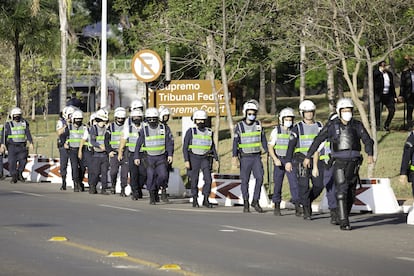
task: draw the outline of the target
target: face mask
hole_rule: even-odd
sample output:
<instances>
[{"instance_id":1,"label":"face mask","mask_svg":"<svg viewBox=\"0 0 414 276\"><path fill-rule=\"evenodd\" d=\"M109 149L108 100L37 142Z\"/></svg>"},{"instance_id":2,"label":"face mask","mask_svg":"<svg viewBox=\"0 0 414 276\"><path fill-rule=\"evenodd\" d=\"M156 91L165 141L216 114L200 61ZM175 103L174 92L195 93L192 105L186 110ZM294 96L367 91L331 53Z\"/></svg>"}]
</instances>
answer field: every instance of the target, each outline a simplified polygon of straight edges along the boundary
<instances>
[{"instance_id":1,"label":"face mask","mask_svg":"<svg viewBox=\"0 0 414 276\"><path fill-rule=\"evenodd\" d=\"M352 112L343 112L342 114L341 112L341 117L344 121L349 122L352 118L353 115Z\"/></svg>"},{"instance_id":2,"label":"face mask","mask_svg":"<svg viewBox=\"0 0 414 276\"><path fill-rule=\"evenodd\" d=\"M136 126L137 124L137 126L141 124L142 120L141 118L133 118L132 121Z\"/></svg>"},{"instance_id":3,"label":"face mask","mask_svg":"<svg viewBox=\"0 0 414 276\"><path fill-rule=\"evenodd\" d=\"M150 119L148 122L149 126L152 128L156 128L158 125L158 120L156 120Z\"/></svg>"},{"instance_id":4,"label":"face mask","mask_svg":"<svg viewBox=\"0 0 414 276\"><path fill-rule=\"evenodd\" d=\"M204 129L205 127L205 123L204 122L202 123L198 123L197 126L199 129Z\"/></svg>"},{"instance_id":5,"label":"face mask","mask_svg":"<svg viewBox=\"0 0 414 276\"><path fill-rule=\"evenodd\" d=\"M284 127L289 128L292 126L293 122L291 121L284 121Z\"/></svg>"},{"instance_id":6,"label":"face mask","mask_svg":"<svg viewBox=\"0 0 414 276\"><path fill-rule=\"evenodd\" d=\"M254 121L256 119L256 115L247 115L247 119L251 121Z\"/></svg>"},{"instance_id":7,"label":"face mask","mask_svg":"<svg viewBox=\"0 0 414 276\"><path fill-rule=\"evenodd\" d=\"M99 122L96 124L101 128L105 126L105 122L103 121Z\"/></svg>"},{"instance_id":8,"label":"face mask","mask_svg":"<svg viewBox=\"0 0 414 276\"><path fill-rule=\"evenodd\" d=\"M78 126L82 125L82 120L76 120L75 118L74 123L75 124Z\"/></svg>"},{"instance_id":9,"label":"face mask","mask_svg":"<svg viewBox=\"0 0 414 276\"><path fill-rule=\"evenodd\" d=\"M13 118L14 121L20 121L21 120L21 116L19 115L14 115Z\"/></svg>"},{"instance_id":10,"label":"face mask","mask_svg":"<svg viewBox=\"0 0 414 276\"><path fill-rule=\"evenodd\" d=\"M125 121L125 120L123 117L122 119L120 118L116 120L116 124L119 126L123 125Z\"/></svg>"}]
</instances>

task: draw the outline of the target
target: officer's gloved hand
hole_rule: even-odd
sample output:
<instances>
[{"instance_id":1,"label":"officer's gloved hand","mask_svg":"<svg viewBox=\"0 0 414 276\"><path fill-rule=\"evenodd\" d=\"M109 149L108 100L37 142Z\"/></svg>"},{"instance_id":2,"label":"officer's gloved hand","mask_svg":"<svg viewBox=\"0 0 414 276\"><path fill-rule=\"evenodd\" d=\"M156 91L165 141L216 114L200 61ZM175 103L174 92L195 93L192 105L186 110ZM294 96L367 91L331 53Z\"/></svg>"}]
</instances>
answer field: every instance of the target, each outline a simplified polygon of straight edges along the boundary
<instances>
[{"instance_id":1,"label":"officer's gloved hand","mask_svg":"<svg viewBox=\"0 0 414 276\"><path fill-rule=\"evenodd\" d=\"M109 158L110 156L111 158L115 156L116 152L115 151L111 151L109 154Z\"/></svg>"},{"instance_id":2,"label":"officer's gloved hand","mask_svg":"<svg viewBox=\"0 0 414 276\"><path fill-rule=\"evenodd\" d=\"M168 164L172 164L173 162L173 157L172 156L168 156L167 159Z\"/></svg>"}]
</instances>

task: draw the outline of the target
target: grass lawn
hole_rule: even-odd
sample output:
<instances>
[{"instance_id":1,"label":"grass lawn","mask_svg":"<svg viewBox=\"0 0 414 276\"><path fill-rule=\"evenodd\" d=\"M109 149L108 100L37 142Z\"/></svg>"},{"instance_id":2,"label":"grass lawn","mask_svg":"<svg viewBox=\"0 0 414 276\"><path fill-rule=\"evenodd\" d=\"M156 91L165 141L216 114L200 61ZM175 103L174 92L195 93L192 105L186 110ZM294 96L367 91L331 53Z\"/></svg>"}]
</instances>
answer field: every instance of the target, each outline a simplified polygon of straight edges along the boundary
<instances>
[{"instance_id":1,"label":"grass lawn","mask_svg":"<svg viewBox=\"0 0 414 276\"><path fill-rule=\"evenodd\" d=\"M378 131L377 136L379 147L378 160L376 160L375 173L375 177L380 178L390 178L391 184L398 199L407 199L411 198L411 189L410 185L404 185L399 183L398 179L403 147L405 140L408 135L408 131L400 131L403 124L403 104L398 104L396 114L391 126L391 132ZM35 153L48 157L58 157L58 151L56 147L56 141L55 126L57 119L57 115L48 115L46 121L42 116L38 116L36 121L30 122L30 126L32 134L35 138ZM222 173L238 173L238 170L232 170L231 165L231 155L232 143L225 118L221 118L220 129L220 140L218 148ZM181 120L177 118L170 120L169 125L175 137L175 146L174 167L181 169L181 174L185 179L185 172L182 154L182 144L181 127ZM314 101L317 106L316 119L325 123L329 114L327 103L325 96L313 96L308 98ZM268 138L271 131L278 122L277 116L272 115L258 117L262 121ZM299 100L296 96L291 98L278 98L277 105L278 110L287 106L294 108L296 112L299 104ZM265 163L265 171L264 184L271 195L272 187L272 177L268 181L268 170ZM283 191L283 198L287 201L290 197L287 181L285 180ZM366 161L363 162L360 172L360 178L366 178ZM240 117L234 117L234 123L242 118ZM387 114L387 111L383 111L383 120ZM296 117L297 122L300 117ZM264 156L263 160L267 160Z\"/></svg>"}]
</instances>

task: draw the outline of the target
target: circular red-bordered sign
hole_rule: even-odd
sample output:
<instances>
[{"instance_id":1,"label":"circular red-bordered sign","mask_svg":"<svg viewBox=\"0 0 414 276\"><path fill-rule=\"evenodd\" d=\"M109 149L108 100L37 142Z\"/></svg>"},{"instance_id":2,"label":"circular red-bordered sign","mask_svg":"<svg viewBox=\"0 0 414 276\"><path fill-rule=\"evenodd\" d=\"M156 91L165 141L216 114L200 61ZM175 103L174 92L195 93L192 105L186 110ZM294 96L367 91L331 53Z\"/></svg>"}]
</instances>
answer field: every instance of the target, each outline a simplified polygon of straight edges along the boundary
<instances>
[{"instance_id":1,"label":"circular red-bordered sign","mask_svg":"<svg viewBox=\"0 0 414 276\"><path fill-rule=\"evenodd\" d=\"M156 80L160 75L162 71L162 61L159 55L155 52L151 50L142 50L137 53L134 56L131 63L132 71L137 79L143 82L150 82Z\"/></svg>"}]
</instances>

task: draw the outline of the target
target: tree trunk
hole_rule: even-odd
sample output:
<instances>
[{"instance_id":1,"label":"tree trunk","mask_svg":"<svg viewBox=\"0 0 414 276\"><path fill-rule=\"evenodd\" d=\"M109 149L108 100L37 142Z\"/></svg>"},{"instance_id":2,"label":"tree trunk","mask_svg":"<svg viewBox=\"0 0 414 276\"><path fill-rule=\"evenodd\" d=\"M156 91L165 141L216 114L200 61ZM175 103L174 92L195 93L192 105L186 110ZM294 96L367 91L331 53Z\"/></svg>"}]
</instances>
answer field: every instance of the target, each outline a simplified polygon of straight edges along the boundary
<instances>
[{"instance_id":1,"label":"tree trunk","mask_svg":"<svg viewBox=\"0 0 414 276\"><path fill-rule=\"evenodd\" d=\"M277 113L276 104L277 100L276 85L276 78L277 74L276 67L274 63L272 63L271 68L271 77L270 75L271 82L270 86L271 92L271 107L270 112L272 115Z\"/></svg>"},{"instance_id":2,"label":"tree trunk","mask_svg":"<svg viewBox=\"0 0 414 276\"><path fill-rule=\"evenodd\" d=\"M261 63L259 67L260 71L260 79L259 98L259 114L264 115L268 114L267 113L266 108L266 85L265 70L263 65Z\"/></svg>"},{"instance_id":3,"label":"tree trunk","mask_svg":"<svg viewBox=\"0 0 414 276\"><path fill-rule=\"evenodd\" d=\"M20 34L17 28L14 31L14 41L15 59L15 63L14 74L16 93L16 105L17 107L21 107L21 78L20 57L20 52L22 47L20 44L19 36Z\"/></svg>"},{"instance_id":4,"label":"tree trunk","mask_svg":"<svg viewBox=\"0 0 414 276\"><path fill-rule=\"evenodd\" d=\"M66 104L67 92L67 32L68 28L67 19L67 9L66 0L59 0L59 17L60 21L61 41L61 73L60 96L60 109L61 111Z\"/></svg>"},{"instance_id":5,"label":"tree trunk","mask_svg":"<svg viewBox=\"0 0 414 276\"><path fill-rule=\"evenodd\" d=\"M331 114L332 113L335 111L335 93L334 74L334 65L332 64L333 63L327 62L326 66L327 74L327 94L329 106L329 110Z\"/></svg>"},{"instance_id":6,"label":"tree trunk","mask_svg":"<svg viewBox=\"0 0 414 276\"><path fill-rule=\"evenodd\" d=\"M301 102L305 99L306 93L306 46L304 42L302 41L301 40L300 47L300 102Z\"/></svg>"},{"instance_id":7,"label":"tree trunk","mask_svg":"<svg viewBox=\"0 0 414 276\"><path fill-rule=\"evenodd\" d=\"M337 66L337 90L338 98L343 98L344 96L343 78L343 74L340 69L340 66Z\"/></svg>"}]
</instances>

